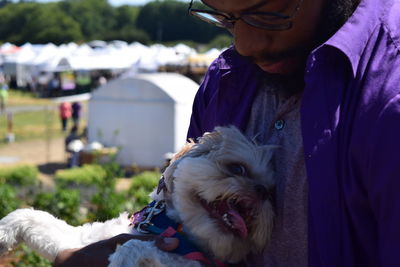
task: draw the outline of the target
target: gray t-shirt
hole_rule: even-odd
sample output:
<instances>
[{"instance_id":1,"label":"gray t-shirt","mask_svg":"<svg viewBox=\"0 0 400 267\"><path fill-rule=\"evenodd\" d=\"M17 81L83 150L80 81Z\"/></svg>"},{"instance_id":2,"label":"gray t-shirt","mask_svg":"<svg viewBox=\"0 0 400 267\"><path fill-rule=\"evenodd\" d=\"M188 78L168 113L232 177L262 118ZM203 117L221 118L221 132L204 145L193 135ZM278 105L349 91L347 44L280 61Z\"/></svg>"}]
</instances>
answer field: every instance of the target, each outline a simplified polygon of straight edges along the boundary
<instances>
[{"instance_id":1,"label":"gray t-shirt","mask_svg":"<svg viewBox=\"0 0 400 267\"><path fill-rule=\"evenodd\" d=\"M307 212L308 190L303 151L303 145L300 124L300 115L301 93L293 89L293 84L268 80L259 90L254 102L249 121L245 134L249 137L256 140L259 144L271 144L281 146L273 152L272 163L275 170L276 192L276 214L271 239L262 254L249 256L248 266L307 266L308 261L307 252Z\"/></svg>"}]
</instances>

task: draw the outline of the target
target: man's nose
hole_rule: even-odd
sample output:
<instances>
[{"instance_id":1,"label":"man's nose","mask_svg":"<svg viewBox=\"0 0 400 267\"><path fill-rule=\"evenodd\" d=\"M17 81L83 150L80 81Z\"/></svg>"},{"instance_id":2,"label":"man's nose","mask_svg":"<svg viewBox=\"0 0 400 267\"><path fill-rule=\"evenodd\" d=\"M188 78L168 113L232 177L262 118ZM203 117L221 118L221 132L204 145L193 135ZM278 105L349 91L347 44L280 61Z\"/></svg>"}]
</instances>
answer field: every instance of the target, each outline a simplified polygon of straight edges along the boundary
<instances>
[{"instance_id":1,"label":"man's nose","mask_svg":"<svg viewBox=\"0 0 400 267\"><path fill-rule=\"evenodd\" d=\"M243 56L256 57L268 48L271 42L269 34L266 30L258 29L253 26L249 25L241 20L237 20L235 24L231 31L234 37L234 41L235 47L239 54Z\"/></svg>"}]
</instances>

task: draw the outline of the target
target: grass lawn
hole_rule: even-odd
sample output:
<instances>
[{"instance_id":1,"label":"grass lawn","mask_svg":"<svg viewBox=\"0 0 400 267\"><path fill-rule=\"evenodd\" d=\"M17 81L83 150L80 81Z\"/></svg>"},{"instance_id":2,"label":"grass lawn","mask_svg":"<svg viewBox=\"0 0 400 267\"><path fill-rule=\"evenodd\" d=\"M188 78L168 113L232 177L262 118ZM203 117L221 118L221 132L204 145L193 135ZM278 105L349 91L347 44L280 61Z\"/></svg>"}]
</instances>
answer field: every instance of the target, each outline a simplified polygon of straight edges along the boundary
<instances>
[{"instance_id":1,"label":"grass lawn","mask_svg":"<svg viewBox=\"0 0 400 267\"><path fill-rule=\"evenodd\" d=\"M43 106L43 109L36 111L24 112L20 112L13 114L12 124L13 128L12 132L14 133L16 142L38 139L45 139L51 137L58 137L62 136L61 127L61 123L59 117L57 104L52 101L53 100L36 98L33 93L17 90L10 90L7 105L8 107L27 106ZM0 117L0 146L5 144L5 138L8 132L7 118L3 113ZM82 117L81 125L82 129L87 124ZM72 125L72 121L69 124L70 127Z\"/></svg>"},{"instance_id":2,"label":"grass lawn","mask_svg":"<svg viewBox=\"0 0 400 267\"><path fill-rule=\"evenodd\" d=\"M11 89L10 91L9 89L9 96L7 104L7 106L11 107L14 106L35 105L51 105L55 106L57 104L52 101L48 99L46 99L36 98L33 93L19 90L15 90Z\"/></svg>"},{"instance_id":3,"label":"grass lawn","mask_svg":"<svg viewBox=\"0 0 400 267\"><path fill-rule=\"evenodd\" d=\"M16 138L16 141L24 141L32 139L43 139L50 136L53 137L57 136L61 136L62 133L57 110L46 110L44 109L40 111L26 112L17 113L13 115L13 132ZM3 115L0 118L0 138L2 139L6 137L7 133L7 117ZM0 143L4 143L4 139L3 141Z\"/></svg>"}]
</instances>

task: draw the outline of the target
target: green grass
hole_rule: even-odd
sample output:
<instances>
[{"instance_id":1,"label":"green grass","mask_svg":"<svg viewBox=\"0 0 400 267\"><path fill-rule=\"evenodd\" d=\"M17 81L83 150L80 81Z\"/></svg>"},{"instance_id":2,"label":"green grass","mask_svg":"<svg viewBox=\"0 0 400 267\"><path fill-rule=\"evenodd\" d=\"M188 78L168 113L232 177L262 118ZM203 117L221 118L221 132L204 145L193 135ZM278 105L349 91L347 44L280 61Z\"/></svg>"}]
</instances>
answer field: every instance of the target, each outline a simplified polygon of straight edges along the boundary
<instances>
[{"instance_id":1,"label":"green grass","mask_svg":"<svg viewBox=\"0 0 400 267\"><path fill-rule=\"evenodd\" d=\"M14 134L17 142L35 139L43 139L50 135L51 137L57 136L61 136L61 128L57 110L40 110L42 111L25 112L17 113L13 115L12 122L12 131ZM6 116L0 116L0 138L3 140L0 143L4 143L4 139L8 132L8 121Z\"/></svg>"},{"instance_id":2,"label":"green grass","mask_svg":"<svg viewBox=\"0 0 400 267\"><path fill-rule=\"evenodd\" d=\"M36 105L50 105L54 106L57 104L52 101L48 99L42 99L35 97L33 93L24 91L11 89L10 91L9 89L9 95L7 103L7 106L11 107L14 106Z\"/></svg>"}]
</instances>

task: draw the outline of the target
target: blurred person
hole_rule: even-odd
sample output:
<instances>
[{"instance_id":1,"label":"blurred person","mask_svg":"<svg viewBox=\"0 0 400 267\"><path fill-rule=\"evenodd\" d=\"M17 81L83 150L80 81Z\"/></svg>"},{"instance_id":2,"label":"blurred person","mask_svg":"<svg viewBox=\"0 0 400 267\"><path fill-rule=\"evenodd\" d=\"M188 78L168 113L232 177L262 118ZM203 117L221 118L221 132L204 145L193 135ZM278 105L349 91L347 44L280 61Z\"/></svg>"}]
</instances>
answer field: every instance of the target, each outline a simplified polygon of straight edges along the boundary
<instances>
[{"instance_id":1,"label":"blurred person","mask_svg":"<svg viewBox=\"0 0 400 267\"><path fill-rule=\"evenodd\" d=\"M63 133L64 132L66 132L68 124L68 120L71 118L72 112L72 108L70 103L68 102L62 102L59 106L59 112L61 123Z\"/></svg>"},{"instance_id":2,"label":"blurred person","mask_svg":"<svg viewBox=\"0 0 400 267\"><path fill-rule=\"evenodd\" d=\"M81 109L82 107L80 103L78 102L73 102L71 107L72 109L72 114L73 126L77 128L79 128L79 124L81 113Z\"/></svg>"},{"instance_id":3,"label":"blurred person","mask_svg":"<svg viewBox=\"0 0 400 267\"><path fill-rule=\"evenodd\" d=\"M70 155L68 159L68 167L70 168L77 167L79 166L79 162L80 152L83 148L83 143L78 133L78 127L74 125L71 129L69 134L68 135L65 139L65 151L69 153L70 153Z\"/></svg>"},{"instance_id":4,"label":"blurred person","mask_svg":"<svg viewBox=\"0 0 400 267\"><path fill-rule=\"evenodd\" d=\"M6 105L8 100L8 89L9 89L7 84L5 80L2 82L0 82L0 113L4 113L6 109Z\"/></svg>"},{"instance_id":5,"label":"blurred person","mask_svg":"<svg viewBox=\"0 0 400 267\"><path fill-rule=\"evenodd\" d=\"M60 90L60 82L59 78L57 74L53 74L54 76L49 80L48 85L48 95L49 97L53 97L58 95Z\"/></svg>"},{"instance_id":6,"label":"blurred person","mask_svg":"<svg viewBox=\"0 0 400 267\"><path fill-rule=\"evenodd\" d=\"M38 76L37 79L37 88L38 94L40 97L44 97L47 96L46 93L47 88L48 90L48 84L50 80L49 74L43 71L41 71Z\"/></svg>"},{"instance_id":7,"label":"blurred person","mask_svg":"<svg viewBox=\"0 0 400 267\"><path fill-rule=\"evenodd\" d=\"M107 82L107 78L105 76L101 75L98 79L98 87L100 87L106 84Z\"/></svg>"}]
</instances>

